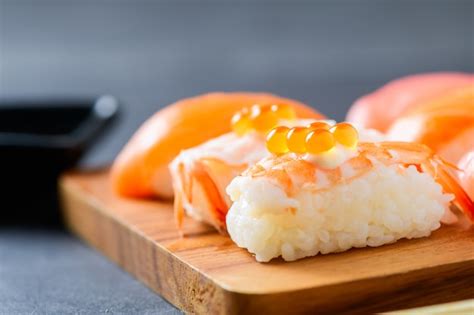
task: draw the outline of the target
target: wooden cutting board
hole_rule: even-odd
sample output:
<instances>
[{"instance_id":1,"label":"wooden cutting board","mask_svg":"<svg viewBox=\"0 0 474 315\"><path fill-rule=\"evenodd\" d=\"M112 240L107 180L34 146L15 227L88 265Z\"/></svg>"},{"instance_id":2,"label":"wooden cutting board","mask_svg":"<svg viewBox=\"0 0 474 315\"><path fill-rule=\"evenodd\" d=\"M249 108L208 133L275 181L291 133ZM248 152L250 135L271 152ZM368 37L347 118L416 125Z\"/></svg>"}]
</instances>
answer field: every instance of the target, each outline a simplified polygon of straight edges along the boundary
<instances>
[{"instance_id":1,"label":"wooden cutting board","mask_svg":"<svg viewBox=\"0 0 474 315\"><path fill-rule=\"evenodd\" d=\"M87 174L68 174L63 177L60 184L65 220L72 231L170 302L186 312L202 314L217 314L320 313L337 312L342 313L375 312L433 304L474 297L474 229L460 226L443 226L429 238L399 241L395 244L375 248L353 249L343 253L317 256L289 263L277 259L269 263L258 263L246 250L238 248L228 237L217 234L213 229L190 219L185 220L184 231L186 237L181 237L175 227L171 202L132 200L118 197L110 189L107 172L96 172Z\"/></svg>"}]
</instances>

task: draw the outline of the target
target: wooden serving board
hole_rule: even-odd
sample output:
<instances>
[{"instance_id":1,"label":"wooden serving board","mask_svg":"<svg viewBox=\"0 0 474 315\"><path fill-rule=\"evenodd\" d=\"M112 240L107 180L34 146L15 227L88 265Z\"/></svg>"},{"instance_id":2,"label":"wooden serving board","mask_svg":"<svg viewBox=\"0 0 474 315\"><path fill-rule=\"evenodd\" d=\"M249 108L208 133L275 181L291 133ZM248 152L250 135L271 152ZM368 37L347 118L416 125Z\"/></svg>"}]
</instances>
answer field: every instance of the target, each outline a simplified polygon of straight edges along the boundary
<instances>
[{"instance_id":1,"label":"wooden serving board","mask_svg":"<svg viewBox=\"0 0 474 315\"><path fill-rule=\"evenodd\" d=\"M238 248L228 237L217 234L213 229L190 219L185 220L184 232L186 236L182 239L175 226L171 203L155 201L131 200L118 197L111 191L106 171L86 174L68 174L61 179L61 191L65 220L72 231L180 309L190 313L207 314L330 313L378 312L446 302L474 297L474 229L457 226L443 226L429 238L399 241L395 244L375 248L353 249L343 253L317 256L289 263L277 259L269 263L258 263L246 250Z\"/></svg>"}]
</instances>

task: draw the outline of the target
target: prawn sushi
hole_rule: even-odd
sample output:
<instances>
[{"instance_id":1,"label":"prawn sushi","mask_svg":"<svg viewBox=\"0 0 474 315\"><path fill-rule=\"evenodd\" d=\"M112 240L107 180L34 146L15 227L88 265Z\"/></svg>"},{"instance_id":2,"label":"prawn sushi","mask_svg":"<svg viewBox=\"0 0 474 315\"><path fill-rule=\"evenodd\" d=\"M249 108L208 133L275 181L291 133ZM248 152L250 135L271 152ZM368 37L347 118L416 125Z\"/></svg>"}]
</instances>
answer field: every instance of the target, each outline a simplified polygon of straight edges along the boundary
<instances>
[{"instance_id":1,"label":"prawn sushi","mask_svg":"<svg viewBox=\"0 0 474 315\"><path fill-rule=\"evenodd\" d=\"M409 239L429 236L431 232L439 228L442 222L451 222L454 216L449 207L453 204L473 220L474 207L472 202L451 174L450 165L437 156L427 147L421 144L397 142L359 142L356 129L346 122L331 126L323 126L319 129L306 130L302 150L295 151L296 146L287 129L278 127L269 133L266 142L268 150L273 153L260 161L232 180L226 191L233 203L226 217L227 229L230 236L236 244L254 254L257 261L266 262L280 256L287 261L293 261L304 257L345 251L349 249L369 246L374 247L395 242L403 238Z\"/></svg>"},{"instance_id":2,"label":"prawn sushi","mask_svg":"<svg viewBox=\"0 0 474 315\"><path fill-rule=\"evenodd\" d=\"M296 113L289 108L282 105L272 105L278 119L272 118L267 105L256 105L238 112L234 116L232 124L233 131L208 141L198 146L183 151L170 163L170 170L175 194L174 207L178 226L181 226L185 214L197 220L211 225L222 233L226 234L226 216L232 202L226 192L226 188L233 179L263 158L272 155L266 148L266 134L277 122L282 123L289 129L295 129L293 134L295 138L301 137L299 124L311 127L322 125L332 126L335 122L331 120L300 119L296 117ZM361 130L361 138L375 141L382 139L383 135L374 130ZM248 122L245 113L251 116L253 112L259 113L253 117L256 123Z\"/></svg>"},{"instance_id":3,"label":"prawn sushi","mask_svg":"<svg viewBox=\"0 0 474 315\"><path fill-rule=\"evenodd\" d=\"M213 226L222 233L226 232L225 217L232 202L227 195L225 189L233 178L241 174L244 170L269 154L265 147L265 133L279 122L283 122L288 125L306 122L314 122L316 119L297 119L297 114L289 105L279 104L256 104L250 107L245 108L235 113L230 123L233 131L210 140L202 144L183 151L170 163L169 167L175 195L174 205L177 222L180 227L185 213L197 220L205 222ZM314 117L320 118L324 117L315 112Z\"/></svg>"}]
</instances>

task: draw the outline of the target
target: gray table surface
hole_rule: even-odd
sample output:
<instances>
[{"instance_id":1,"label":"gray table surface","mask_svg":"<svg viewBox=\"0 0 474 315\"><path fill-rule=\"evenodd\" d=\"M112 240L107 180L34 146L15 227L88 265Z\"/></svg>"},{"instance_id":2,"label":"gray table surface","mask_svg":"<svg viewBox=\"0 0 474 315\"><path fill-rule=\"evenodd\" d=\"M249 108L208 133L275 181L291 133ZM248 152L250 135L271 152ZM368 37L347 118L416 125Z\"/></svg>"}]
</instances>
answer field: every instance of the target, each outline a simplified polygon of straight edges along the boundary
<instances>
[{"instance_id":1,"label":"gray table surface","mask_svg":"<svg viewBox=\"0 0 474 315\"><path fill-rule=\"evenodd\" d=\"M188 1L0 1L0 96L37 98L45 96L78 96L111 93L124 102L122 120L83 158L82 168L108 164L132 133L146 117L164 105L183 97L214 90L255 90L268 91L299 99L316 107L329 116L340 120L354 99L391 79L411 73L444 70L473 71L473 1L204 1L200 2ZM91 314L99 313L132 314L179 313L176 309L102 256L65 231L43 227L0 226L0 314Z\"/></svg>"}]
</instances>

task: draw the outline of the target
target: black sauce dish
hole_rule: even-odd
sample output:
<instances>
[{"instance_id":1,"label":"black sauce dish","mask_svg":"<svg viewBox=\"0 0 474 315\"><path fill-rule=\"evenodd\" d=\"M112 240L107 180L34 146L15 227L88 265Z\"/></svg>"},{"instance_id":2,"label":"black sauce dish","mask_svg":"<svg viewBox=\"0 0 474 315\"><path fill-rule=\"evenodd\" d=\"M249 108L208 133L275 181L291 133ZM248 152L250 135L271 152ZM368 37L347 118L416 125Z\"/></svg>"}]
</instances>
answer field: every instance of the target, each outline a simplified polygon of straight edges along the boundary
<instances>
[{"instance_id":1,"label":"black sauce dish","mask_svg":"<svg viewBox=\"0 0 474 315\"><path fill-rule=\"evenodd\" d=\"M60 99L38 101L0 100L0 223L51 224L61 223L58 208L57 181L60 173L76 165L84 153L110 125L118 117L119 103L117 99L111 96L103 96L93 99Z\"/></svg>"}]
</instances>

